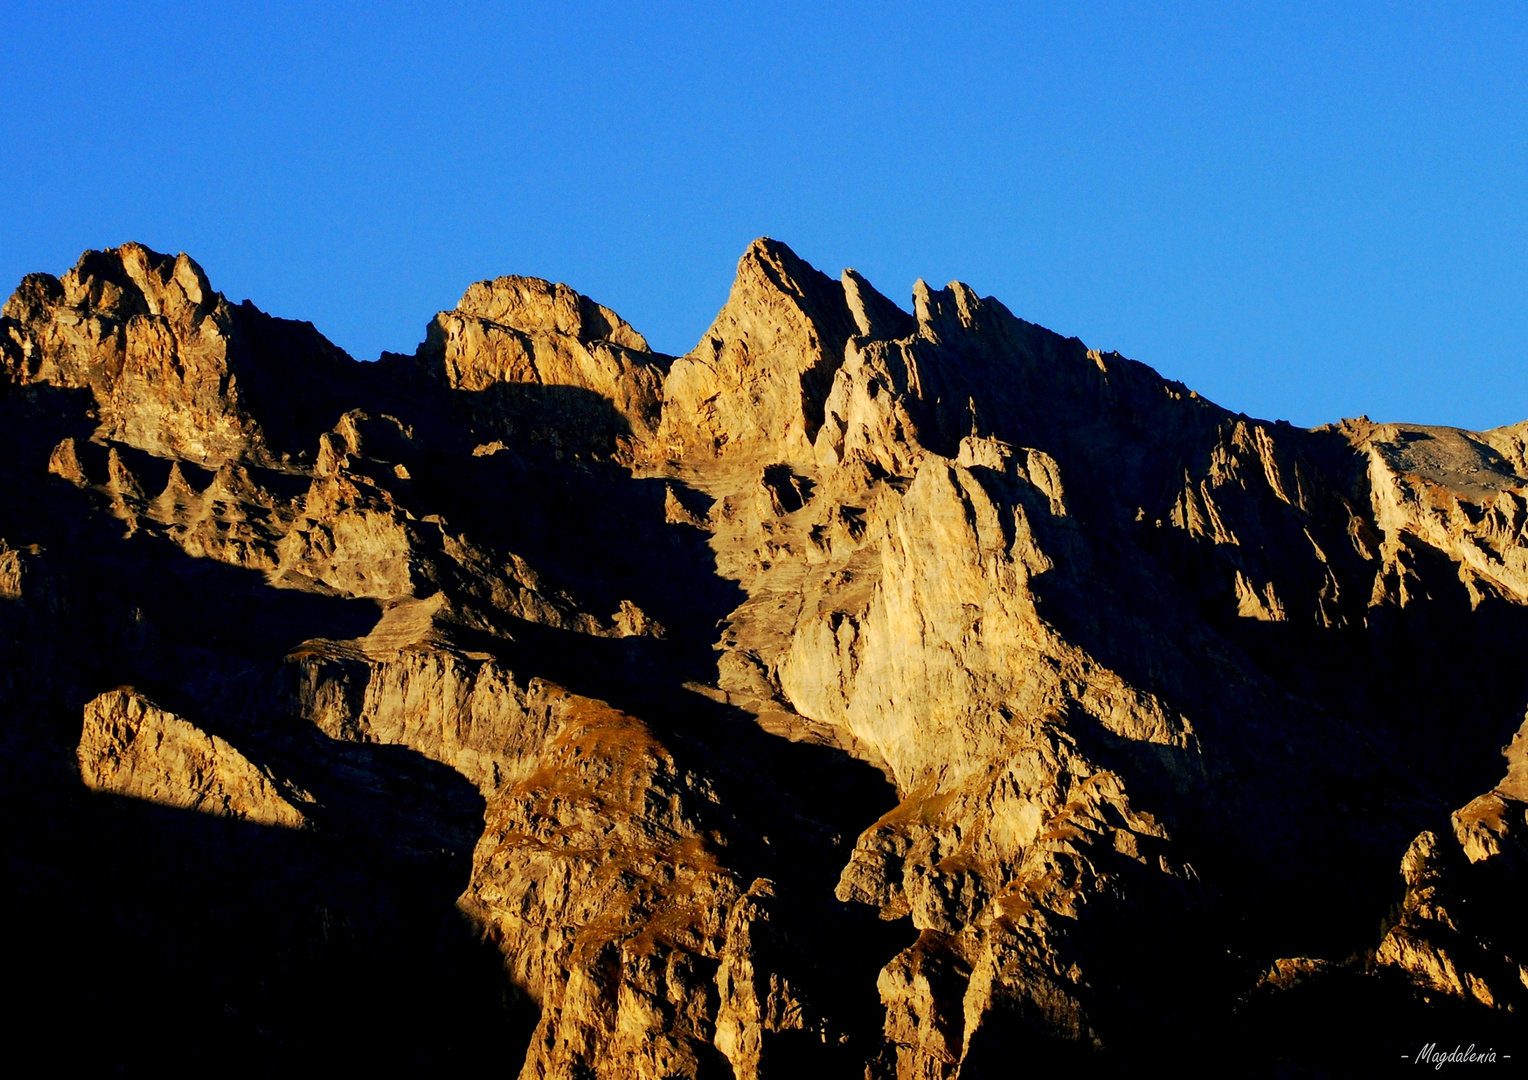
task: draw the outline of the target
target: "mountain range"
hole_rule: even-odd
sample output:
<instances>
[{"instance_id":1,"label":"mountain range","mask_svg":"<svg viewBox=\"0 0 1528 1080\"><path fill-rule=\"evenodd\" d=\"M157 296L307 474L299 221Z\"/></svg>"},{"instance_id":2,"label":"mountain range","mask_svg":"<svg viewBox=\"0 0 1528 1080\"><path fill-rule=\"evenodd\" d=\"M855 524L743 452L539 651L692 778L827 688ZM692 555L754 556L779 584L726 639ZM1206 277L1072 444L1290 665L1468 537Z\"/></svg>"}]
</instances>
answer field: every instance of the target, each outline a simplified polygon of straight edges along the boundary
<instances>
[{"instance_id":1,"label":"mountain range","mask_svg":"<svg viewBox=\"0 0 1528 1080\"><path fill-rule=\"evenodd\" d=\"M1140 364L1029 323L962 284L914 286L909 312L852 270L830 279L773 239L748 247L725 305L693 351L668 357L614 312L564 285L513 275L473 284L414 351L359 363L316 331L216 293L196 261L131 245L85 253L70 272L24 278L0 317L0 767L12 983L27 992L7 1024L85 1067L143 1073L375 1070L552 1078L1007 1077L1024 1067L1116 1076L1147 1060L1226 1075L1367 1075L1408 1063L1426 1043L1521 1055L1528 998L1528 723L1528 423L1484 432L1353 419L1309 430L1234 414Z\"/></svg>"}]
</instances>

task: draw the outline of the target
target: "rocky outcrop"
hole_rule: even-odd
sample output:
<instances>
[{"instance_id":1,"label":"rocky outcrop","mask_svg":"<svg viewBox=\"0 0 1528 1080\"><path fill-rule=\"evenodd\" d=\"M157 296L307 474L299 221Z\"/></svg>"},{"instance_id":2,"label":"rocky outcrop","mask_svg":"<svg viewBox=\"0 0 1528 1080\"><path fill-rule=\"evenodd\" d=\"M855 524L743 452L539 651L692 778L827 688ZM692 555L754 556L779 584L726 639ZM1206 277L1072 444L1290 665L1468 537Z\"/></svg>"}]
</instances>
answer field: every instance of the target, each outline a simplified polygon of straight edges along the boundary
<instances>
[{"instance_id":1,"label":"rocky outcrop","mask_svg":"<svg viewBox=\"0 0 1528 1080\"><path fill-rule=\"evenodd\" d=\"M1346 426L1348 437L1367 458L1381 568L1375 583L1376 600L1405 605L1413 600L1418 578L1409 567L1408 546L1418 544L1444 552L1459 563L1459 580L1476 606L1486 594L1503 595L1518 603L1528 596L1528 554L1523 545L1525 479L1493 443L1512 448L1512 436L1505 431L1476 434L1455 429L1357 422Z\"/></svg>"},{"instance_id":2,"label":"rocky outcrop","mask_svg":"<svg viewBox=\"0 0 1528 1080\"><path fill-rule=\"evenodd\" d=\"M652 353L644 338L613 312L561 285L523 277L503 277L471 286L453 311L438 313L419 352L419 362L451 389L469 395L473 414L508 438L534 439L572 448L588 442L625 450L651 437L659 421L664 373L669 358Z\"/></svg>"},{"instance_id":3,"label":"rocky outcrop","mask_svg":"<svg viewBox=\"0 0 1528 1080\"><path fill-rule=\"evenodd\" d=\"M1506 750L1510 769L1500 785L1451 814L1452 835L1445 838L1428 830L1415 838L1401 863L1406 890L1396 923L1385 935L1375 955L1379 966L1401 972L1426 992L1473 1001L1485 1007L1516 1012L1528 1007L1528 963L1523 960L1528 941L1512 900L1528 879L1528 849L1524 831L1528 826L1528 727L1526 723Z\"/></svg>"},{"instance_id":4,"label":"rocky outcrop","mask_svg":"<svg viewBox=\"0 0 1528 1080\"><path fill-rule=\"evenodd\" d=\"M565 696L553 706L562 715L560 729L534 772L491 804L466 900L510 961L515 978L542 1007L522 1077L569 1077L592 1071L651 1078L701 1075L716 1062L716 976L727 939L726 915L741 893L707 833L705 815L715 812L715 797L701 778L686 773L641 722L602 705Z\"/></svg>"},{"instance_id":5,"label":"rocky outcrop","mask_svg":"<svg viewBox=\"0 0 1528 1080\"><path fill-rule=\"evenodd\" d=\"M847 340L855 327L843 287L802 261L782 243L761 238L743 256L728 300L697 348L674 363L665 380L663 420L657 438L660 453L672 457L695 456L702 460L761 454L789 460L810 460L812 443L823 421L823 405Z\"/></svg>"},{"instance_id":6,"label":"rocky outcrop","mask_svg":"<svg viewBox=\"0 0 1528 1080\"><path fill-rule=\"evenodd\" d=\"M84 708L84 724L77 752L80 774L87 788L196 812L289 828L302 827L305 817L280 791L271 777L221 738L207 734L185 720L163 710L125 687L96 697Z\"/></svg>"},{"instance_id":7,"label":"rocky outcrop","mask_svg":"<svg viewBox=\"0 0 1528 1080\"><path fill-rule=\"evenodd\" d=\"M538 768L543 747L557 727L539 682L527 688L517 684L513 674L487 654L464 651L438 636L431 640L438 605L423 601L395 605L368 636L354 643L308 641L286 657L282 677L288 709L336 740L404 746L455 769L489 796Z\"/></svg>"},{"instance_id":8,"label":"rocky outcrop","mask_svg":"<svg viewBox=\"0 0 1528 1080\"><path fill-rule=\"evenodd\" d=\"M241 455L266 462L299 449L291 444L310 414L323 411L329 381L349 366L349 358L318 335L310 325L271 319L248 305L235 307L212 289L202 268L187 255L163 256L135 243L86 255L61 279L42 273L27 277L5 306L4 363L11 381L90 391L98 416L100 434L164 457L180 457L212 469ZM307 400L287 394L287 379L296 376L309 388Z\"/></svg>"},{"instance_id":9,"label":"rocky outcrop","mask_svg":"<svg viewBox=\"0 0 1528 1080\"><path fill-rule=\"evenodd\" d=\"M152 845L194 844L210 905L280 957L270 985L216 950L175 945L197 919L164 922L165 955L190 955L273 1036L270 1068L324 1044L320 1009L282 1005L319 977L339 979L326 1002L404 998L394 1033L360 1012L351 1018L378 1038L407 1037L417 1072L507 1066L531 1078L849 1075L895 1080L1006 1075L1013 1065L1129 1071L1170 1045L1204 1045L1253 1023L1317 1026L1336 1000L1375 1021L1372 1041L1409 1050L1415 1016L1511 1021L1527 1003L1519 896L1525 869L1528 456L1522 426L1481 433L1354 420L1310 431L1230 413L1141 365L1028 323L963 284L916 285L906 312L851 269L834 282L770 239L747 250L727 303L694 351L666 358L613 312L563 285L512 276L478 283L432 321L416 354L357 365L310 328L226 303L192 261L128 245L24 281L0 318L0 454L0 696L14 718L0 740L13 819L36 823L13 853L43 913L98 894L46 883L81 871L59 854L105 830ZM415 984L477 1017L486 1055L464 1063L413 999ZM121 887L94 918L124 942L154 922L149 889ZM266 891L251 889L238 861L257 849ZM356 956L412 956L389 975ZM1496 750L1515 729L1504 780ZM120 871L141 884L153 857Z\"/></svg>"}]
</instances>

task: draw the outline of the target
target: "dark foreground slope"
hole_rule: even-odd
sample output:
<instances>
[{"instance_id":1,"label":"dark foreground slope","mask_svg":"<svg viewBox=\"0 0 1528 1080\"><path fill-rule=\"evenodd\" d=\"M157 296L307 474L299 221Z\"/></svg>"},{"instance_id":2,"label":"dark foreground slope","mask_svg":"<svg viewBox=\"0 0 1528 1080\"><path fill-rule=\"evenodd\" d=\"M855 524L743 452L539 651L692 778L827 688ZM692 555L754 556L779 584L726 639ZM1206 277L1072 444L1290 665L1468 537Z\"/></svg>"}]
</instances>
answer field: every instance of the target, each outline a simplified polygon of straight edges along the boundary
<instances>
[{"instance_id":1,"label":"dark foreground slope","mask_svg":"<svg viewBox=\"0 0 1528 1080\"><path fill-rule=\"evenodd\" d=\"M271 1073L357 1067L552 1077L1009 1076L1019 1062L1109 1073L1164 1055L1211 1072L1372 1074L1431 1042L1521 1051L1528 953L1522 906L1528 822L1528 428L1474 432L1354 421L1309 432L1229 413L1140 365L1026 323L961 285L916 289L909 315L851 271L832 281L771 240L745 253L729 301L694 352L658 355L619 316L562 286L519 277L474 284L413 354L357 364L311 328L227 303L193 262L126 245L22 282L0 322L0 684L8 971L29 992L15 1029L97 1069Z\"/></svg>"}]
</instances>

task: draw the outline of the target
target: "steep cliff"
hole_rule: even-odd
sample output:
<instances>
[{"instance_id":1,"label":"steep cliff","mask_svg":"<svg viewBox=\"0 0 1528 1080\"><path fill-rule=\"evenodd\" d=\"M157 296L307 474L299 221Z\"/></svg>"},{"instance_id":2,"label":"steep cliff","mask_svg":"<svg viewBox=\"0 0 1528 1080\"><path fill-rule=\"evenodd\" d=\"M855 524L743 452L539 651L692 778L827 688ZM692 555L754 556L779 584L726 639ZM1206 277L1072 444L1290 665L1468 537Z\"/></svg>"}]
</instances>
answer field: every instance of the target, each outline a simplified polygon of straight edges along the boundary
<instances>
[{"instance_id":1,"label":"steep cliff","mask_svg":"<svg viewBox=\"0 0 1528 1080\"><path fill-rule=\"evenodd\" d=\"M658 355L620 316L563 285L512 276L476 283L412 353L357 364L311 328L227 303L193 261L132 246L86 254L69 274L28 276L0 318L0 613L4 783L16 917L40 928L12 965L47 989L24 1016L39 1024L82 1009L107 1017L87 1041L94 1064L152 1070L159 1050L128 1035L151 1014L175 1017L202 1048L274 1073L323 1061L447 1071L492 1067L528 1078L829 1075L903 1080L1010 1075L1014 1061L1116 1071L1171 1045L1217 1055L1290 1028L1306 1034L1238 1071L1368 1067L1413 1051L1418 1022L1512 1043L1528 1000L1528 948L1514 903L1523 888L1528 690L1528 444L1518 427L1483 433L1353 420L1309 431L1229 413L1141 365L1029 324L962 284L916 287L907 313L850 269L834 282L772 239L751 244L716 322L686 357ZM89 941L108 941L126 960L107 969Z\"/></svg>"}]
</instances>

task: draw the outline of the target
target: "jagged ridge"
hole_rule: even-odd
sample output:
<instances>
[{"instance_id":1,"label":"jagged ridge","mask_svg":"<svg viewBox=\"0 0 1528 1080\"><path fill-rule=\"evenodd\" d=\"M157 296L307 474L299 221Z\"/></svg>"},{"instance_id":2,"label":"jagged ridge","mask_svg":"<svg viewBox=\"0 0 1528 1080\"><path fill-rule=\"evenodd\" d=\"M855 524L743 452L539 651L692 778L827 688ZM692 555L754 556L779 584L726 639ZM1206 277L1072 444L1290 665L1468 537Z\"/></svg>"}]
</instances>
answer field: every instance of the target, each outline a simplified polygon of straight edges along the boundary
<instances>
[{"instance_id":1,"label":"jagged ridge","mask_svg":"<svg viewBox=\"0 0 1528 1080\"><path fill-rule=\"evenodd\" d=\"M65 823L27 833L12 861L46 867L99 813L82 785L241 822L268 821L355 864L348 882L289 872L298 909L347 911L359 941L392 939L460 910L533 1020L528 1036L488 1005L480 1050L512 1042L526 1077L770 1075L788 1068L902 1078L998 1075L1019 1055L1119 1064L1173 1036L1209 1047L1285 1021L1373 1026L1372 1041L1409 1037L1416 1015L1480 1025L1525 1007L1528 947L1508 900L1524 873L1521 743L1501 784L1497 748L1523 722L1528 425L1486 433L1352 421L1308 432L1229 413L1144 366L1032 325L961 284L915 287L909 315L850 269L835 283L775 240L746 251L727 303L693 352L660 356L619 316L564 286L513 276L473 285L413 353L357 364L312 329L228 304L193 261L132 246L87 254L65 277L28 276L0 322L9 469L0 498L12 799ZM227 1009L257 1017L256 1056L270 1064L327 1036L225 960L212 960ZM330 956L329 939L235 906L226 932L279 943L280 956ZM403 1033L365 1029L437 1068L439 1023L423 1015ZM469 988L471 945L414 947L425 969ZM382 886L417 897L407 912L372 913L356 892ZM113 931L144 916L125 893L90 911ZM237 869L245 849L214 838L199 851ZM275 984L301 982L313 961L288 960ZM220 1046L253 1038L223 1022L207 1037Z\"/></svg>"}]
</instances>

